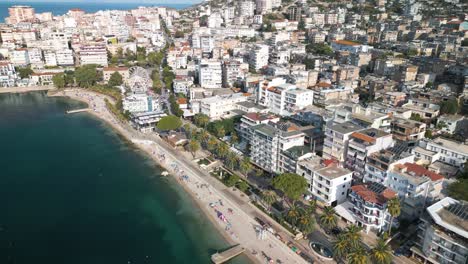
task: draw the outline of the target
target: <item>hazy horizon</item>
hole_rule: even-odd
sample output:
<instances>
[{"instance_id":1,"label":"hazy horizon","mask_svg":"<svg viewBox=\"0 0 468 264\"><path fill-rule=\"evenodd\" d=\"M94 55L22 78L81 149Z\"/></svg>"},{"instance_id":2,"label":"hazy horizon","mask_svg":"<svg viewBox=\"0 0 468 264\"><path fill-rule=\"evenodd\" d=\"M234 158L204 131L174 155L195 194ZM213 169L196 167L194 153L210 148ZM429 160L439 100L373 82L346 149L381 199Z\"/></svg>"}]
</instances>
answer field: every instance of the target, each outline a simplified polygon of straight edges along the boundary
<instances>
[{"instance_id":1,"label":"hazy horizon","mask_svg":"<svg viewBox=\"0 0 468 264\"><path fill-rule=\"evenodd\" d=\"M193 4L202 2L202 0L134 0L131 2L135 3L148 4L154 3L155 4ZM126 0L102 0L98 2L100 3L96 3L96 0L61 0L61 2L79 3L83 2L84 3L94 3L98 4L107 3L127 3L130 1ZM4 2L9 3L7 2L16 3L14 2L26 3L30 2L31 3L52 2L58 2L55 0L4 0Z\"/></svg>"}]
</instances>

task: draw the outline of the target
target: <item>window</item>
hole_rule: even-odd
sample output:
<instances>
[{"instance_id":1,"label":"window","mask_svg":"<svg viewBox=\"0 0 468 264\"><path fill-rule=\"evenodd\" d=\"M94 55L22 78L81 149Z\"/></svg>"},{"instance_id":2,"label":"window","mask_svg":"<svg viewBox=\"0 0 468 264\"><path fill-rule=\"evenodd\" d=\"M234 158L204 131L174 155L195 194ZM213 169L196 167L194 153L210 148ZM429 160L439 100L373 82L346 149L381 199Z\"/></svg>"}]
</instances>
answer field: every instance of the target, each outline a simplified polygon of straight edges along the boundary
<instances>
[{"instance_id":1,"label":"window","mask_svg":"<svg viewBox=\"0 0 468 264\"><path fill-rule=\"evenodd\" d=\"M344 195L344 192L340 193L343 195Z\"/></svg>"}]
</instances>

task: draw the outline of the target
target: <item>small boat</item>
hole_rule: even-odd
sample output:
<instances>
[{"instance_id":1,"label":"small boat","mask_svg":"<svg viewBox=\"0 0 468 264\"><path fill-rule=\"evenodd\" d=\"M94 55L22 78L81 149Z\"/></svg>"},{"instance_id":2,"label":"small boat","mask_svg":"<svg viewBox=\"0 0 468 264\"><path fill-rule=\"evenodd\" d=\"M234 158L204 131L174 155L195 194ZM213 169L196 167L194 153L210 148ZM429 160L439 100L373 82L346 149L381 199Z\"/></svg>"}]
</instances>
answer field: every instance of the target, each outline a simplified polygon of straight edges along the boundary
<instances>
[{"instance_id":1,"label":"small boat","mask_svg":"<svg viewBox=\"0 0 468 264\"><path fill-rule=\"evenodd\" d=\"M164 171L160 174L163 176L167 176L170 174L166 171Z\"/></svg>"}]
</instances>

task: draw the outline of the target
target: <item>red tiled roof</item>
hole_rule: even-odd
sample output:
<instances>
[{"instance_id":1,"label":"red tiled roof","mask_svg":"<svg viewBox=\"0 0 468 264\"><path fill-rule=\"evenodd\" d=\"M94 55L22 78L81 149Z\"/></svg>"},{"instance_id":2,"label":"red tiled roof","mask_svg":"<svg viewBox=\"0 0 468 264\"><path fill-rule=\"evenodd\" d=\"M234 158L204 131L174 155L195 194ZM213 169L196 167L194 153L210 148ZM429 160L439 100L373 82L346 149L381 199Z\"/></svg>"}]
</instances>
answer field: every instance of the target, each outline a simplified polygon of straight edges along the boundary
<instances>
[{"instance_id":1,"label":"red tiled roof","mask_svg":"<svg viewBox=\"0 0 468 264\"><path fill-rule=\"evenodd\" d=\"M352 137L371 143L375 143L375 139L369 136L362 133L357 132L353 132L351 135Z\"/></svg>"},{"instance_id":2,"label":"red tiled roof","mask_svg":"<svg viewBox=\"0 0 468 264\"><path fill-rule=\"evenodd\" d=\"M178 98L177 100L178 104L187 104L187 99L185 98Z\"/></svg>"},{"instance_id":3,"label":"red tiled roof","mask_svg":"<svg viewBox=\"0 0 468 264\"><path fill-rule=\"evenodd\" d=\"M407 172L412 172L418 176L425 176L429 177L432 181L436 181L440 180L444 178L443 176L439 174L428 170L422 166L412 163L406 163L403 165L407 168Z\"/></svg>"},{"instance_id":4,"label":"red tiled roof","mask_svg":"<svg viewBox=\"0 0 468 264\"><path fill-rule=\"evenodd\" d=\"M365 185L356 185L351 187L352 191L354 192L364 200L368 202L382 204L386 203L389 200L395 197L396 197L396 192L388 188L386 189L381 193L380 194L372 191L368 189L369 188Z\"/></svg>"}]
</instances>

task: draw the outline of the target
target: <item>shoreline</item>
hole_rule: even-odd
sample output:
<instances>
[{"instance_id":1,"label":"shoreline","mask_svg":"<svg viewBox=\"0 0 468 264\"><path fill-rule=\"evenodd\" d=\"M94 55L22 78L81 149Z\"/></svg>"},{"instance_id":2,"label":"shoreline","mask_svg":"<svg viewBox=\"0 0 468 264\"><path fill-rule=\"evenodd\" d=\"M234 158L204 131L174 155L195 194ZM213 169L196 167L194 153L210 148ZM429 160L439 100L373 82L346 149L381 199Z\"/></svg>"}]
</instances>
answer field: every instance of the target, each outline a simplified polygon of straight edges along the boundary
<instances>
[{"instance_id":1,"label":"shoreline","mask_svg":"<svg viewBox=\"0 0 468 264\"><path fill-rule=\"evenodd\" d=\"M143 152L146 156L152 160L160 167L171 175L166 177L173 177L179 185L201 211L204 217L205 217L210 221L212 225L227 243L232 246L240 243L227 233L225 229L222 228L219 221L208 209L195 192L177 178L177 173L166 164L162 162L156 157L153 154L150 149L146 148L129 137L124 128L118 123L111 122L108 119L104 118L92 109L85 112L102 121L111 128L114 132L123 137L123 139L132 145L138 150ZM46 95L50 97L63 97L78 101L87 104L91 109L92 103L84 98L56 91L55 93ZM257 259L248 249L242 254L247 257L251 263L259 264L264 263ZM107 96L98 94L108 99L114 104L113 100ZM97 94L86 90L87 93L93 94Z\"/></svg>"},{"instance_id":2,"label":"shoreline","mask_svg":"<svg viewBox=\"0 0 468 264\"><path fill-rule=\"evenodd\" d=\"M52 86L31 86L29 87L6 87L0 88L0 94L9 93L14 93L12 94L19 93L23 93L41 91L52 91L57 89Z\"/></svg>"}]
</instances>

